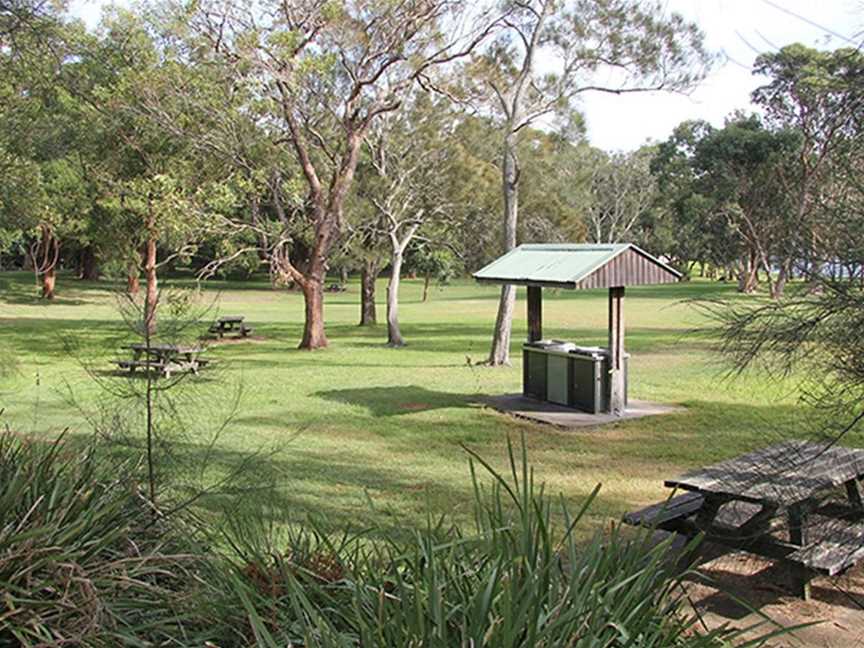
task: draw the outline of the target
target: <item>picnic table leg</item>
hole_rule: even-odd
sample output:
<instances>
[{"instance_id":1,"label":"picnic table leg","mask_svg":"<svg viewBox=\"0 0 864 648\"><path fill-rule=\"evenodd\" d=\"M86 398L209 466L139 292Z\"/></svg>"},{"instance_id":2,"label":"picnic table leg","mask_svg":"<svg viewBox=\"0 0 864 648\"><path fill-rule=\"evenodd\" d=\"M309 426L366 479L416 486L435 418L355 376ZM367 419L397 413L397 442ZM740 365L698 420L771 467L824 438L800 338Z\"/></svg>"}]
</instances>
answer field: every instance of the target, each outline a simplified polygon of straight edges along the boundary
<instances>
[{"instance_id":1,"label":"picnic table leg","mask_svg":"<svg viewBox=\"0 0 864 648\"><path fill-rule=\"evenodd\" d=\"M700 530L705 530L709 529L715 518L721 506L726 503L725 499L717 497L710 497L706 496L703 504L697 513L695 523Z\"/></svg>"},{"instance_id":2,"label":"picnic table leg","mask_svg":"<svg viewBox=\"0 0 864 648\"><path fill-rule=\"evenodd\" d=\"M739 527L739 534L745 539L750 539L755 540L767 534L771 521L777 516L777 506L765 502L760 510L749 520Z\"/></svg>"},{"instance_id":3,"label":"picnic table leg","mask_svg":"<svg viewBox=\"0 0 864 648\"><path fill-rule=\"evenodd\" d=\"M856 511L860 512L864 511L864 502L862 502L862 497L859 484L857 479L853 479L846 482L845 485L848 499L850 504Z\"/></svg>"},{"instance_id":4,"label":"picnic table leg","mask_svg":"<svg viewBox=\"0 0 864 648\"><path fill-rule=\"evenodd\" d=\"M804 546L808 543L806 523L806 515L802 506L791 506L788 511L789 530L790 540L791 543L799 546ZM801 565L792 565L792 578L796 593L800 595L803 600L809 600L811 593L810 582L811 574L807 568Z\"/></svg>"}]
</instances>

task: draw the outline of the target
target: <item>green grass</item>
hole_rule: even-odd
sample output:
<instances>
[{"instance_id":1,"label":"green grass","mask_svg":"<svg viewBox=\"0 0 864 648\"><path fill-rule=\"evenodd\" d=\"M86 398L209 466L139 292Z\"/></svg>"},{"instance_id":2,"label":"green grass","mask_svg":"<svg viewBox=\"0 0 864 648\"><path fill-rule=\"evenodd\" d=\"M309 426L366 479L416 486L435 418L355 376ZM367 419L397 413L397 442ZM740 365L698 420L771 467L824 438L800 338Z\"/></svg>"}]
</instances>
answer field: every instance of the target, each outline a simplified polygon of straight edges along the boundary
<instances>
[{"instance_id":1,"label":"green grass","mask_svg":"<svg viewBox=\"0 0 864 648\"><path fill-rule=\"evenodd\" d=\"M617 518L624 510L664 497L663 478L797 433L803 419L793 386L772 384L757 376L727 378L709 350L709 339L689 332L705 323L686 300L696 297L735 297L733 286L703 282L629 289L626 298L627 347L632 356L630 397L683 405L683 412L579 431L565 431L521 422L476 405L478 396L521 390L520 342L525 337L524 296L521 291L514 331L514 367L497 370L473 365L486 357L497 301L497 290L465 281L432 293L428 302L420 302L422 281L403 282L401 314L407 348L387 349L385 327L358 328L358 284L325 300L330 349L310 353L296 350L302 327L302 298L298 294L271 290L266 282L211 282L201 300L216 300L221 313L242 313L263 339L220 346L209 353L222 366L205 377L184 409L193 433L184 437L179 451L192 458L206 454L208 434L228 412L233 388L242 385L242 408L210 454L215 471L265 447L268 451L256 469L276 478L280 487L267 504L277 524L310 511L332 522L405 530L423 524L428 507L462 518L470 514L472 495L464 443L501 469L505 466L506 439L524 433L537 478L576 503L602 482L601 492L590 513L595 521ZM6 360L0 367L0 404L5 424L22 431L91 433L82 413L98 402L99 390L77 359L66 350L68 340L97 351L97 367L107 369L124 332L109 285L60 277L56 302L38 301L31 274L0 273L0 347ZM547 291L544 307L545 335L591 344L605 341L606 293Z\"/></svg>"}]
</instances>

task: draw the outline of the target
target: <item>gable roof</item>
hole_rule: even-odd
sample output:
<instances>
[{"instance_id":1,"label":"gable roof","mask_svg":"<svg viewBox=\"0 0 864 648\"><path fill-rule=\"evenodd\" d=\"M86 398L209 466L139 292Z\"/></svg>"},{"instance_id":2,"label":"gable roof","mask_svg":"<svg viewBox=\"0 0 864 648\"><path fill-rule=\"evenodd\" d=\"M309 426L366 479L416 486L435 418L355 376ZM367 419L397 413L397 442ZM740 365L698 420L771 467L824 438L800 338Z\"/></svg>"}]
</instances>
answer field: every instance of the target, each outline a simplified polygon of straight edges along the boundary
<instances>
[{"instance_id":1,"label":"gable roof","mask_svg":"<svg viewBox=\"0 0 864 648\"><path fill-rule=\"evenodd\" d=\"M634 245L627 243L619 244L522 244L475 273L473 278L482 283L532 285L578 289L617 287L678 282L682 275L678 271Z\"/></svg>"}]
</instances>

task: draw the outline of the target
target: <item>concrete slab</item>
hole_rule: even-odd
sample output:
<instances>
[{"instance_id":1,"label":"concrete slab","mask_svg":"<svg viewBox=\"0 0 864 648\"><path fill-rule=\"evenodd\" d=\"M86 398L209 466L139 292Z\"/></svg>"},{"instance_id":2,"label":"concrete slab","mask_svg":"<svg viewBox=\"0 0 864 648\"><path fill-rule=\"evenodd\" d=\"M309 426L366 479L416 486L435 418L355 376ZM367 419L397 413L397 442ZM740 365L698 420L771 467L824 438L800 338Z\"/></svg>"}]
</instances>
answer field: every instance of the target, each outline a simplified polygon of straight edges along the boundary
<instances>
[{"instance_id":1,"label":"concrete slab","mask_svg":"<svg viewBox=\"0 0 864 648\"><path fill-rule=\"evenodd\" d=\"M646 401L631 399L623 416L616 416L609 414L592 414L517 394L508 394L504 395L482 397L481 403L501 412L533 422L550 425L565 429L591 427L644 417L682 412L685 408Z\"/></svg>"}]
</instances>

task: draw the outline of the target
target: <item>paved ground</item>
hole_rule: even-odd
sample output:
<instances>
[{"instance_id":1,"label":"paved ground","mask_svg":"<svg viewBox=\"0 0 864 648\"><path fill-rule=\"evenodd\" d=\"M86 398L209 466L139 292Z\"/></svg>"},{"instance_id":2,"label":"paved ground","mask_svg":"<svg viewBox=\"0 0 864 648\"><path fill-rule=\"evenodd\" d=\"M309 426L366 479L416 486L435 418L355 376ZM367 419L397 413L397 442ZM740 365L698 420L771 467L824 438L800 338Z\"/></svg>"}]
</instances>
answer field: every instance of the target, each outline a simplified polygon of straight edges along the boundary
<instances>
[{"instance_id":1,"label":"paved ground","mask_svg":"<svg viewBox=\"0 0 864 648\"><path fill-rule=\"evenodd\" d=\"M506 394L504 395L483 397L482 403L499 411L516 417L529 420L533 422L551 425L561 428L584 428L618 422L622 420L680 412L683 408L645 401L631 399L623 416L615 416L611 414L592 414L517 394Z\"/></svg>"}]
</instances>

